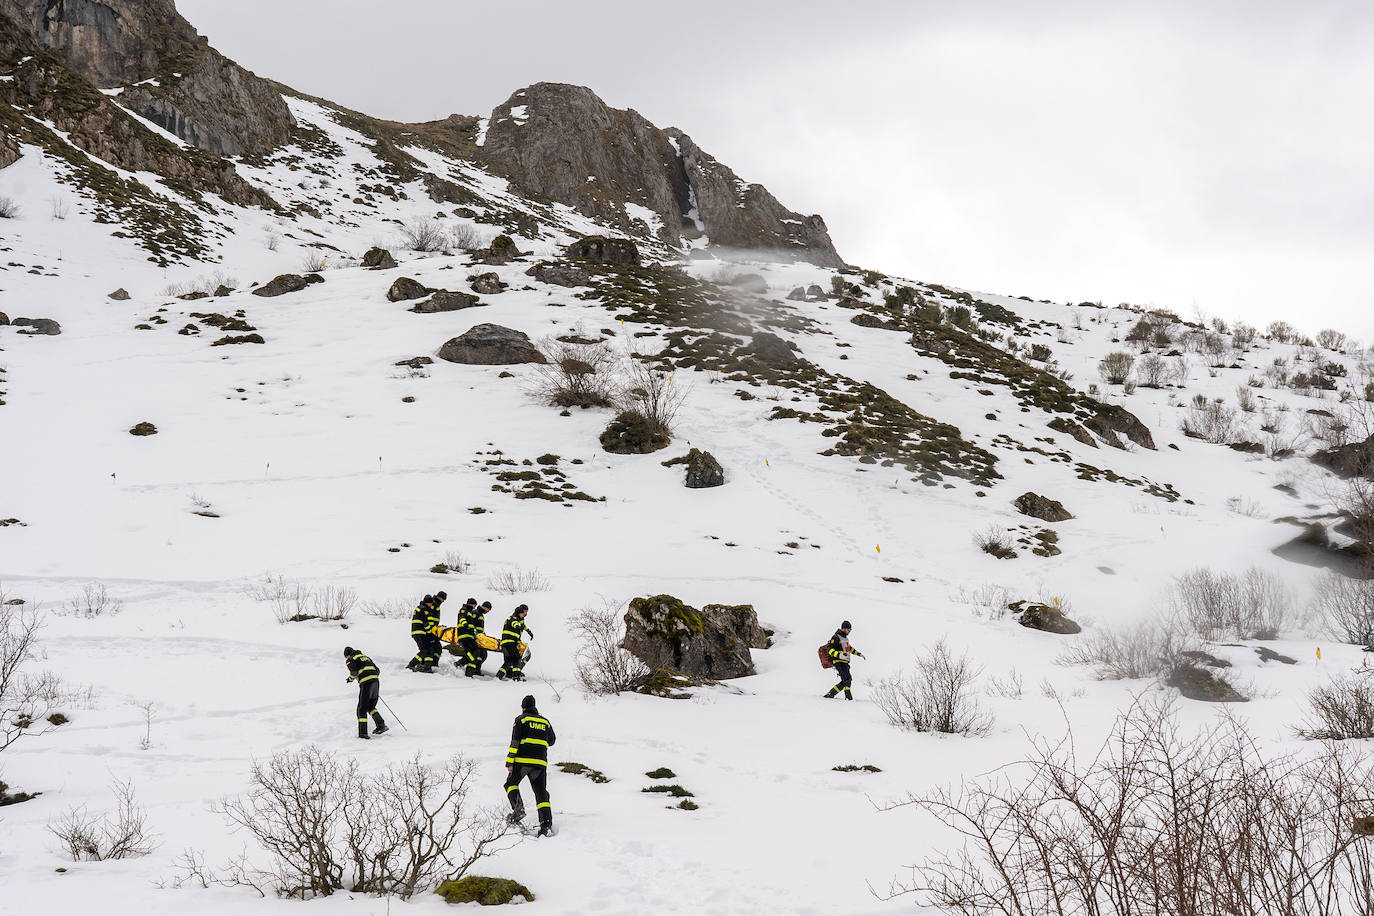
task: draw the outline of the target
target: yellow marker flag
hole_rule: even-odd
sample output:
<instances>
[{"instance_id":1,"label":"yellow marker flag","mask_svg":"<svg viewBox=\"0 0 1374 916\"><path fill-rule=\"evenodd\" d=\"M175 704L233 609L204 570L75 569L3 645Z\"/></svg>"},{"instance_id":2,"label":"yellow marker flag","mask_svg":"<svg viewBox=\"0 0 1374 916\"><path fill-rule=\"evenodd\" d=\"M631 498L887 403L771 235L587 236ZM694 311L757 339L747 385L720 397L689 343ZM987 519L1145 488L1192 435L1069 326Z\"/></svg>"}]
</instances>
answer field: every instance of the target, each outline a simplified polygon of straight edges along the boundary
<instances>
[{"instance_id":1,"label":"yellow marker flag","mask_svg":"<svg viewBox=\"0 0 1374 916\"><path fill-rule=\"evenodd\" d=\"M880 545L875 545L875 550L877 553L881 553L881 549Z\"/></svg>"},{"instance_id":2,"label":"yellow marker flag","mask_svg":"<svg viewBox=\"0 0 1374 916\"><path fill-rule=\"evenodd\" d=\"M1316 657L1319 662L1321 659L1321 651L1320 647L1316 647Z\"/></svg>"},{"instance_id":3,"label":"yellow marker flag","mask_svg":"<svg viewBox=\"0 0 1374 916\"><path fill-rule=\"evenodd\" d=\"M769 467L771 467L770 463L769 463L768 459L765 459L765 465Z\"/></svg>"}]
</instances>

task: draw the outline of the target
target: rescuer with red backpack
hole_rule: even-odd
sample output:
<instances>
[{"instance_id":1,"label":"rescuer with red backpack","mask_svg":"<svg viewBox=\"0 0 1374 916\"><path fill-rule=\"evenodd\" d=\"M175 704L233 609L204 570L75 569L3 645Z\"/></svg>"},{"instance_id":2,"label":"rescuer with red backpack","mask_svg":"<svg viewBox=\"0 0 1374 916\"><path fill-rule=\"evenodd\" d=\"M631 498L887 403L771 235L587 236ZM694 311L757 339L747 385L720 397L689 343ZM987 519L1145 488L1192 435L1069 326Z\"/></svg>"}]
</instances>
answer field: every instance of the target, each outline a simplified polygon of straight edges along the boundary
<instances>
[{"instance_id":1,"label":"rescuer with red backpack","mask_svg":"<svg viewBox=\"0 0 1374 916\"><path fill-rule=\"evenodd\" d=\"M833 698L843 691L846 700L853 701L851 688L852 680L850 669L851 655L866 658L863 653L852 647L848 638L852 628L850 621L845 620L826 644L820 647L818 651L820 656L822 667L834 669L839 677L838 683L822 696L827 699Z\"/></svg>"}]
</instances>

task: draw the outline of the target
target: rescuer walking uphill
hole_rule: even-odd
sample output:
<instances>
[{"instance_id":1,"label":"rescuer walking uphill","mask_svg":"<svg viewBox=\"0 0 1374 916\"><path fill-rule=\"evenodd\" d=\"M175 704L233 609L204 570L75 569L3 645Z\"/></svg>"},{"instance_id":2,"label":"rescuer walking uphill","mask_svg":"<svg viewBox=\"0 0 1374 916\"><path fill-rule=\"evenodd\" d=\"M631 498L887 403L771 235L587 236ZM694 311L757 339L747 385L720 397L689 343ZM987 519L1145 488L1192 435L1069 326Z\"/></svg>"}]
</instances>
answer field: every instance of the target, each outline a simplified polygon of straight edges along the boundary
<instances>
[{"instance_id":1,"label":"rescuer walking uphill","mask_svg":"<svg viewBox=\"0 0 1374 916\"><path fill-rule=\"evenodd\" d=\"M441 649L440 640L433 633L433 629L440 624L440 607L447 596L443 590L432 596L426 595L413 612L411 635L417 646L417 653L407 666L411 670L430 674L438 662Z\"/></svg>"},{"instance_id":2,"label":"rescuer walking uphill","mask_svg":"<svg viewBox=\"0 0 1374 916\"><path fill-rule=\"evenodd\" d=\"M371 715L375 723L375 734L381 734L387 731L388 727L377 709L379 698L379 672L374 662L366 655L351 647L345 647L343 651L347 667L350 673L347 682L357 681L359 685L359 694L357 708L358 738L369 739L367 715Z\"/></svg>"},{"instance_id":3,"label":"rescuer walking uphill","mask_svg":"<svg viewBox=\"0 0 1374 916\"><path fill-rule=\"evenodd\" d=\"M826 648L827 654L839 678L838 683L822 696L826 698L833 698L843 691L846 700L853 700L851 688L852 680L850 669L851 655L866 657L850 645L848 638L853 625L846 619L831 638Z\"/></svg>"},{"instance_id":4,"label":"rescuer walking uphill","mask_svg":"<svg viewBox=\"0 0 1374 916\"><path fill-rule=\"evenodd\" d=\"M505 622L500 641L500 646L503 656L503 663L497 674L498 679L524 680L523 669L524 660L521 649L522 635L527 633L531 638L534 634L526 623L529 607L522 603Z\"/></svg>"},{"instance_id":5,"label":"rescuer walking uphill","mask_svg":"<svg viewBox=\"0 0 1374 916\"><path fill-rule=\"evenodd\" d=\"M552 836L552 816L547 783L548 748L555 744L555 734L551 723L539 714L534 696L528 695L522 699L522 711L515 721L506 762L508 776L505 782L505 789L512 808L509 823L519 824L525 816L525 808L519 786L522 779L528 778L535 797L539 823L538 836Z\"/></svg>"}]
</instances>

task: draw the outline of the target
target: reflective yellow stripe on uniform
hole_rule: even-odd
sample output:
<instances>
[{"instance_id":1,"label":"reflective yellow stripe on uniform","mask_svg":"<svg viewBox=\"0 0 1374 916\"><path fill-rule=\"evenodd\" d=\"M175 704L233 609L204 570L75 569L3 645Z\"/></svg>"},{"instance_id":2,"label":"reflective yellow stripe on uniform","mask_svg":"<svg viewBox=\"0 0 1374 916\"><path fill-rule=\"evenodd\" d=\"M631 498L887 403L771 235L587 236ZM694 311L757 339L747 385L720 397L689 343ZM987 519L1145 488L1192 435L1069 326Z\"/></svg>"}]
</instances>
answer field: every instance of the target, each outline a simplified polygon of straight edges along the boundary
<instances>
[{"instance_id":1,"label":"reflective yellow stripe on uniform","mask_svg":"<svg viewBox=\"0 0 1374 916\"><path fill-rule=\"evenodd\" d=\"M512 762L516 764L537 765L535 766L547 767L547 761L535 758L524 758L516 757Z\"/></svg>"},{"instance_id":2,"label":"reflective yellow stripe on uniform","mask_svg":"<svg viewBox=\"0 0 1374 916\"><path fill-rule=\"evenodd\" d=\"M526 738L522 739L522 743L525 743L547 747L549 746L546 740L534 738Z\"/></svg>"}]
</instances>

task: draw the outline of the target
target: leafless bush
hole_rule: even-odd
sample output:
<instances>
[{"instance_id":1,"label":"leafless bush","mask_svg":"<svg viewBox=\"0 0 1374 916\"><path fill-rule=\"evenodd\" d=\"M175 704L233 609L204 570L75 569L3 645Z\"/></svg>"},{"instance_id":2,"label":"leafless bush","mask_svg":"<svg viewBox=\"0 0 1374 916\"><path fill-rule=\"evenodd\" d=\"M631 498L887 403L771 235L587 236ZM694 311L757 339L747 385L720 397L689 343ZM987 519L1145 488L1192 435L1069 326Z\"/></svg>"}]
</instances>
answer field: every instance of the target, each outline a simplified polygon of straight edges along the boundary
<instances>
[{"instance_id":1,"label":"leafless bush","mask_svg":"<svg viewBox=\"0 0 1374 916\"><path fill-rule=\"evenodd\" d=\"M1005 677L993 676L988 677L986 693L990 696L1008 699L1016 699L1022 697L1024 692L1024 685L1022 675L1013 667Z\"/></svg>"},{"instance_id":2,"label":"leafless bush","mask_svg":"<svg viewBox=\"0 0 1374 916\"><path fill-rule=\"evenodd\" d=\"M676 383L670 370L653 366L649 362L633 357L628 365L624 384L618 399L620 410L640 413L652 425L666 436L671 435L676 418L689 393L686 387Z\"/></svg>"},{"instance_id":3,"label":"leafless bush","mask_svg":"<svg viewBox=\"0 0 1374 916\"><path fill-rule=\"evenodd\" d=\"M1197 395L1180 427L1187 435L1215 444L1227 444L1235 440L1240 427L1237 420L1236 411L1219 400L1211 401L1202 395Z\"/></svg>"},{"instance_id":4,"label":"leafless bush","mask_svg":"<svg viewBox=\"0 0 1374 916\"><path fill-rule=\"evenodd\" d=\"M552 406L563 407L609 407L613 405L618 393L618 356L603 343L579 344L547 339L541 342L540 350L546 359L546 363L533 365L533 392L538 399Z\"/></svg>"},{"instance_id":5,"label":"leafless bush","mask_svg":"<svg viewBox=\"0 0 1374 916\"><path fill-rule=\"evenodd\" d=\"M41 734L53 726L46 719L58 704L69 698L70 694L60 679L50 672L33 673L31 664L40 658L41 608L8 604L9 597L0 586L0 752L22 737Z\"/></svg>"},{"instance_id":6,"label":"leafless bush","mask_svg":"<svg viewBox=\"0 0 1374 916\"><path fill-rule=\"evenodd\" d=\"M1101 360L1098 366L1099 373L1107 384L1123 384L1130 375L1135 361L1132 355L1123 351L1118 351L1109 354Z\"/></svg>"},{"instance_id":7,"label":"leafless bush","mask_svg":"<svg viewBox=\"0 0 1374 916\"><path fill-rule=\"evenodd\" d=\"M405 619L410 617L412 613L412 607L398 599L387 599L382 601L369 600L361 603L362 613L368 616L385 619Z\"/></svg>"},{"instance_id":8,"label":"leafless bush","mask_svg":"<svg viewBox=\"0 0 1374 916\"><path fill-rule=\"evenodd\" d=\"M594 695L609 695L638 690L647 683L652 674L651 669L621 645L625 633L624 618L625 605L604 600L600 605L583 607L570 619L568 625L575 643L574 661L577 680L585 691Z\"/></svg>"},{"instance_id":9,"label":"leafless bush","mask_svg":"<svg viewBox=\"0 0 1374 916\"><path fill-rule=\"evenodd\" d=\"M1175 385L1185 386L1190 379L1191 369L1191 362L1187 356L1182 354L1171 358L1171 364L1170 368L1172 380Z\"/></svg>"},{"instance_id":10,"label":"leafless bush","mask_svg":"<svg viewBox=\"0 0 1374 916\"><path fill-rule=\"evenodd\" d=\"M511 595L524 593L548 591L551 587L547 578L536 568L526 569L518 567L507 567L493 573L487 580L488 587L499 593Z\"/></svg>"},{"instance_id":11,"label":"leafless bush","mask_svg":"<svg viewBox=\"0 0 1374 916\"><path fill-rule=\"evenodd\" d=\"M470 572L472 568L472 563L456 551L447 551L443 556L440 563L446 567L449 573L458 574L466 574Z\"/></svg>"},{"instance_id":12,"label":"leafless bush","mask_svg":"<svg viewBox=\"0 0 1374 916\"><path fill-rule=\"evenodd\" d=\"M1299 736L1308 739L1331 740L1363 739L1374 738L1374 669L1357 669L1352 674L1336 677L1326 684L1314 688L1308 695L1309 712L1307 722L1295 730Z\"/></svg>"},{"instance_id":13,"label":"leafless bush","mask_svg":"<svg viewBox=\"0 0 1374 916\"><path fill-rule=\"evenodd\" d=\"M66 198L60 195L49 198L52 219L61 221L66 220L70 212L70 205Z\"/></svg>"},{"instance_id":14,"label":"leafless bush","mask_svg":"<svg viewBox=\"0 0 1374 916\"><path fill-rule=\"evenodd\" d=\"M1017 554L1013 546L1013 540L1009 531L1003 527L993 524L973 534L974 543L984 552L1001 559L1015 558Z\"/></svg>"},{"instance_id":15,"label":"leafless bush","mask_svg":"<svg viewBox=\"0 0 1374 916\"><path fill-rule=\"evenodd\" d=\"M95 861L116 860L147 855L157 846L156 837L147 831L145 810L138 806L132 784L127 782L115 782L112 788L117 802L115 810L97 817L88 813L84 806L70 808L61 816L47 825L47 830L59 839L66 854L70 855L73 861Z\"/></svg>"},{"instance_id":16,"label":"leafless bush","mask_svg":"<svg viewBox=\"0 0 1374 916\"><path fill-rule=\"evenodd\" d=\"M1254 327L1244 323L1236 323L1232 329L1232 338L1234 346L1238 349L1247 350L1252 347L1257 335L1257 331Z\"/></svg>"},{"instance_id":17,"label":"leafless bush","mask_svg":"<svg viewBox=\"0 0 1374 916\"><path fill-rule=\"evenodd\" d=\"M1250 386L1246 385L1240 385L1236 387L1236 401L1237 405L1242 412L1253 413L1257 408L1257 402L1254 394Z\"/></svg>"},{"instance_id":18,"label":"leafless bush","mask_svg":"<svg viewBox=\"0 0 1374 916\"><path fill-rule=\"evenodd\" d=\"M357 603L356 589L331 585L326 585L311 592L310 599L311 615L323 620L342 620L347 618Z\"/></svg>"},{"instance_id":19,"label":"leafless bush","mask_svg":"<svg viewBox=\"0 0 1374 916\"><path fill-rule=\"evenodd\" d=\"M405 223L402 227L401 231L404 242L409 249L419 252L432 252L442 250L447 242L447 235L442 226L435 220L418 218Z\"/></svg>"},{"instance_id":20,"label":"leafless bush","mask_svg":"<svg viewBox=\"0 0 1374 916\"><path fill-rule=\"evenodd\" d=\"M1274 916L1335 916L1367 912L1374 860L1367 837L1374 781L1370 762L1335 745L1315 756L1264 758L1242 724L1229 719L1193 737L1181 738L1176 717L1167 704L1138 704L1120 718L1113 733L1096 752L1081 759L1071 736L1056 744L1041 743L1019 766L1000 769L997 774L890 805L916 805L964 839L963 848L913 867L909 878L894 880L890 895L915 894L919 902L948 913L1008 916Z\"/></svg>"},{"instance_id":21,"label":"leafless bush","mask_svg":"<svg viewBox=\"0 0 1374 916\"><path fill-rule=\"evenodd\" d=\"M1157 677L1169 673L1185 661L1185 653L1199 648L1197 642L1175 620L1156 618L1140 622L1133 626L1114 630L1095 630L1080 637L1057 660L1059 664L1091 666L1098 680L1122 680Z\"/></svg>"},{"instance_id":22,"label":"leafless bush","mask_svg":"<svg viewBox=\"0 0 1374 916\"><path fill-rule=\"evenodd\" d=\"M1352 578L1336 573L1327 573L1318 582L1315 589L1312 607L1315 614L1332 636L1347 643L1367 646L1374 644L1374 580Z\"/></svg>"},{"instance_id":23,"label":"leafless bush","mask_svg":"<svg viewBox=\"0 0 1374 916\"><path fill-rule=\"evenodd\" d=\"M1220 639L1275 639L1293 619L1293 597L1275 573L1252 567L1241 574L1219 573L1207 568L1199 568L1178 577L1170 593L1170 606L1198 636L1209 641Z\"/></svg>"},{"instance_id":24,"label":"leafless bush","mask_svg":"<svg viewBox=\"0 0 1374 916\"><path fill-rule=\"evenodd\" d=\"M245 592L249 598L268 605L278 623L284 624L295 619L303 619L308 617L312 592L310 588L295 580L288 580L283 576L270 574L246 587Z\"/></svg>"},{"instance_id":25,"label":"leafless bush","mask_svg":"<svg viewBox=\"0 0 1374 916\"><path fill-rule=\"evenodd\" d=\"M1336 496L1336 505L1349 523L1349 533L1356 541L1360 548L1361 554L1367 564L1374 560L1374 481L1366 477L1357 476L1343 483Z\"/></svg>"},{"instance_id":26,"label":"leafless bush","mask_svg":"<svg viewBox=\"0 0 1374 916\"><path fill-rule=\"evenodd\" d=\"M264 234L263 244L266 249L273 252L277 251L282 240L281 233L274 231L270 231Z\"/></svg>"},{"instance_id":27,"label":"leafless bush","mask_svg":"<svg viewBox=\"0 0 1374 916\"><path fill-rule=\"evenodd\" d=\"M315 273L324 270L326 266L326 259L323 253L318 251L311 251L303 257L301 265L302 270L307 273Z\"/></svg>"},{"instance_id":28,"label":"leafless bush","mask_svg":"<svg viewBox=\"0 0 1374 916\"><path fill-rule=\"evenodd\" d=\"M992 728L992 718L979 706L974 693L974 685L981 672L966 655L955 658L942 639L916 660L915 668L878 681L873 690L874 701L891 725L917 731L972 735L984 734Z\"/></svg>"},{"instance_id":29,"label":"leafless bush","mask_svg":"<svg viewBox=\"0 0 1374 916\"><path fill-rule=\"evenodd\" d=\"M1006 587L992 583L981 583L975 586L961 585L955 592L952 598L959 603L972 606L976 613L994 620L1008 616L1010 603L1014 600L1014 593Z\"/></svg>"},{"instance_id":30,"label":"leafless bush","mask_svg":"<svg viewBox=\"0 0 1374 916\"><path fill-rule=\"evenodd\" d=\"M460 250L471 251L484 249L491 243L488 234L474 225L460 224L450 230L450 237L453 247Z\"/></svg>"},{"instance_id":31,"label":"leafless bush","mask_svg":"<svg viewBox=\"0 0 1374 916\"><path fill-rule=\"evenodd\" d=\"M1161 388L1168 380L1171 374L1169 365L1164 357L1151 353L1141 357L1137 364L1136 373L1141 385L1148 388Z\"/></svg>"},{"instance_id":32,"label":"leafless bush","mask_svg":"<svg viewBox=\"0 0 1374 916\"><path fill-rule=\"evenodd\" d=\"M93 618L109 615L116 615L122 611L122 602L110 596L105 585L98 583L91 583L84 586L81 592L67 601L61 612L63 616Z\"/></svg>"},{"instance_id":33,"label":"leafless bush","mask_svg":"<svg viewBox=\"0 0 1374 916\"><path fill-rule=\"evenodd\" d=\"M1326 349L1338 351L1343 350L1346 345L1348 339L1346 334L1338 330L1328 328L1319 331L1315 339L1318 346Z\"/></svg>"},{"instance_id":34,"label":"leafless bush","mask_svg":"<svg viewBox=\"0 0 1374 916\"><path fill-rule=\"evenodd\" d=\"M22 209L19 204L13 198L6 196L0 196L0 218L7 219L17 219L22 211Z\"/></svg>"},{"instance_id":35,"label":"leafless bush","mask_svg":"<svg viewBox=\"0 0 1374 916\"><path fill-rule=\"evenodd\" d=\"M1266 329L1266 335L1277 342L1284 343L1292 343L1297 341L1300 335L1294 326L1285 321L1277 320L1270 323Z\"/></svg>"},{"instance_id":36,"label":"leafless bush","mask_svg":"<svg viewBox=\"0 0 1374 916\"><path fill-rule=\"evenodd\" d=\"M252 791L222 803L219 809L236 829L244 830L269 857L265 868L242 858L219 877L199 868L200 883L238 884L270 889L281 896L305 899L342 891L400 896L403 900L443 879L459 879L479 859L495 852L509 828L491 812L475 811L468 801L477 766L459 755L436 767L427 766L420 755L372 776L362 774L356 761L310 746L296 752L281 752L252 768Z\"/></svg>"}]
</instances>

